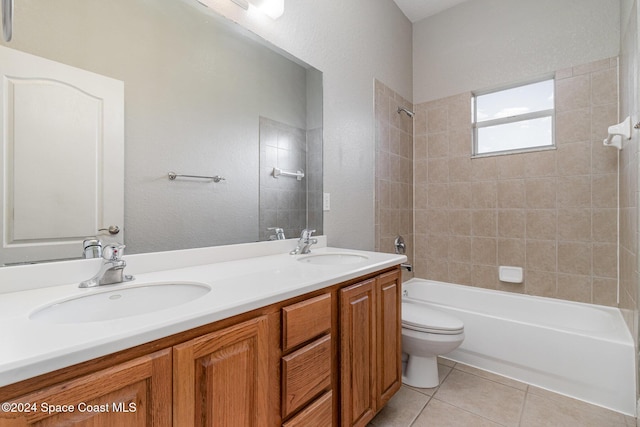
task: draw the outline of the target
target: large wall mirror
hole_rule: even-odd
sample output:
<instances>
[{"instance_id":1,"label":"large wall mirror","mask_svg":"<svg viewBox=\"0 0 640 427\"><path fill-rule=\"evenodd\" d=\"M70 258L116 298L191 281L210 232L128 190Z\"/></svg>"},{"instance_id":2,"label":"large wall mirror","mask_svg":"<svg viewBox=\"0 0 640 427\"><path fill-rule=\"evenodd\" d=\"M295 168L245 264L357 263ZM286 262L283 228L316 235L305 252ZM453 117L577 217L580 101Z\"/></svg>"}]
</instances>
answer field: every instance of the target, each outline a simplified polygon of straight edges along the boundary
<instances>
[{"instance_id":1,"label":"large wall mirror","mask_svg":"<svg viewBox=\"0 0 640 427\"><path fill-rule=\"evenodd\" d=\"M124 222L121 226L128 254L172 250L268 240L274 234L269 227L284 228L287 238L294 237L306 226L322 233L322 75L319 71L262 40L236 24L216 15L196 1L156 0L21 0L16 2L12 40L4 46L124 82ZM186 177L169 180L168 172L188 175L224 177L219 181ZM118 236L96 230L94 234L106 242L123 240ZM273 176L274 168L287 172L302 172L305 177ZM26 255L24 262L44 261ZM60 211L71 209L61 202ZM108 180L110 171L104 170L102 175ZM78 243L78 257L82 256L82 247ZM88 236L75 236L80 243ZM40 165L32 164L33 171L38 171ZM70 160L63 168L74 167Z\"/></svg>"}]
</instances>

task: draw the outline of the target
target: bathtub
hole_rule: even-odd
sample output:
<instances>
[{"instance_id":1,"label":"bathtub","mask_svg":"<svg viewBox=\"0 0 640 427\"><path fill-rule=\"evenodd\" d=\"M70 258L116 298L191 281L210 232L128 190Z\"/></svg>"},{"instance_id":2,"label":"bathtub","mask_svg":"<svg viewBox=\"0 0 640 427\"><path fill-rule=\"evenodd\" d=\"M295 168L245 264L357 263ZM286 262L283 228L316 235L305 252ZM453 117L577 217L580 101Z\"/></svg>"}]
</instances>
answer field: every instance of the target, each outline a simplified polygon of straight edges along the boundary
<instances>
[{"instance_id":1,"label":"bathtub","mask_svg":"<svg viewBox=\"0 0 640 427\"><path fill-rule=\"evenodd\" d=\"M614 308L477 288L420 279L411 279L403 284L403 302L422 304L454 315L464 322L466 339L459 348L444 357L450 359L629 415L635 416L635 361L633 340L619 310Z\"/></svg>"}]
</instances>

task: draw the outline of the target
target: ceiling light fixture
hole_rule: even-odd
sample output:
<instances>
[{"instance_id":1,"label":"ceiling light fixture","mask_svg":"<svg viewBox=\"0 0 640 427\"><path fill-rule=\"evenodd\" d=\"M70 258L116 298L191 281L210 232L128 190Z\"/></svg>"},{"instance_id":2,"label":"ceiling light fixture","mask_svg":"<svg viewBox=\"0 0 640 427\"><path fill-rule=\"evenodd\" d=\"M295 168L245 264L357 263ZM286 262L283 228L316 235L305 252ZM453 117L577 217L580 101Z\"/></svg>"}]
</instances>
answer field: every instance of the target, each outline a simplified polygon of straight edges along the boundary
<instances>
[{"instance_id":1,"label":"ceiling light fixture","mask_svg":"<svg viewBox=\"0 0 640 427\"><path fill-rule=\"evenodd\" d=\"M255 8L259 10L268 16L275 20L283 14L284 10L284 0L230 0L234 3L246 10L250 8Z\"/></svg>"},{"instance_id":2,"label":"ceiling light fixture","mask_svg":"<svg viewBox=\"0 0 640 427\"><path fill-rule=\"evenodd\" d=\"M2 18L2 28L3 38L5 42L9 42L12 38L13 26L13 16L14 0L1 0Z\"/></svg>"},{"instance_id":3,"label":"ceiling light fixture","mask_svg":"<svg viewBox=\"0 0 640 427\"><path fill-rule=\"evenodd\" d=\"M231 0L232 2L236 4L242 8L246 10L248 10L249 4L247 0Z\"/></svg>"}]
</instances>

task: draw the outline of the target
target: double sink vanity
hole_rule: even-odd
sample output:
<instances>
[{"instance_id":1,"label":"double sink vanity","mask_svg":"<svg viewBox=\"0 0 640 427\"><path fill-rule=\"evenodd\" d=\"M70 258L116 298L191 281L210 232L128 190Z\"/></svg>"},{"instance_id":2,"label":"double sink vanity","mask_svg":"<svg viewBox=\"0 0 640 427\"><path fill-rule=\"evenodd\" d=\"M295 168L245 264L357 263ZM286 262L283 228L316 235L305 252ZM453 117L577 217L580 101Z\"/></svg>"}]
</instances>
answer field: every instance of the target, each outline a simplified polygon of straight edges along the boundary
<instances>
[{"instance_id":1,"label":"double sink vanity","mask_svg":"<svg viewBox=\"0 0 640 427\"><path fill-rule=\"evenodd\" d=\"M295 240L256 243L127 256L126 273L136 275L134 280L120 284L82 288L77 285L98 271L100 259L0 268L0 395L0 426L57 425L83 420L94 425L143 426L231 425L244 426L364 426L401 386L400 264L406 261L406 256L330 248L322 235L309 255L289 255Z\"/></svg>"}]
</instances>

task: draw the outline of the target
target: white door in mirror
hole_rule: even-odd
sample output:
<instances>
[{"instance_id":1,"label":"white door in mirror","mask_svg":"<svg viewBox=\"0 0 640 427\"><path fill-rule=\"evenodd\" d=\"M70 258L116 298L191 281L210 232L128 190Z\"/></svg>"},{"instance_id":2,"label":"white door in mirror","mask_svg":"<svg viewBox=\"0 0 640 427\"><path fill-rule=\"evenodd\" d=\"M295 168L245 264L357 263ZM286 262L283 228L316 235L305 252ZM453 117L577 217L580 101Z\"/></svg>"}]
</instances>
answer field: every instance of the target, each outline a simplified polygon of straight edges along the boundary
<instances>
[{"instance_id":1,"label":"white door in mirror","mask_svg":"<svg viewBox=\"0 0 640 427\"><path fill-rule=\"evenodd\" d=\"M82 240L112 225L122 225L124 214L124 82L15 50L0 46L0 75L5 83L0 86L0 127L2 138L0 142L0 200L7 201L0 224L0 231L6 243L0 248L0 265L24 261L37 261L80 257L82 253ZM125 238L121 231L117 238L121 241Z\"/></svg>"}]
</instances>

